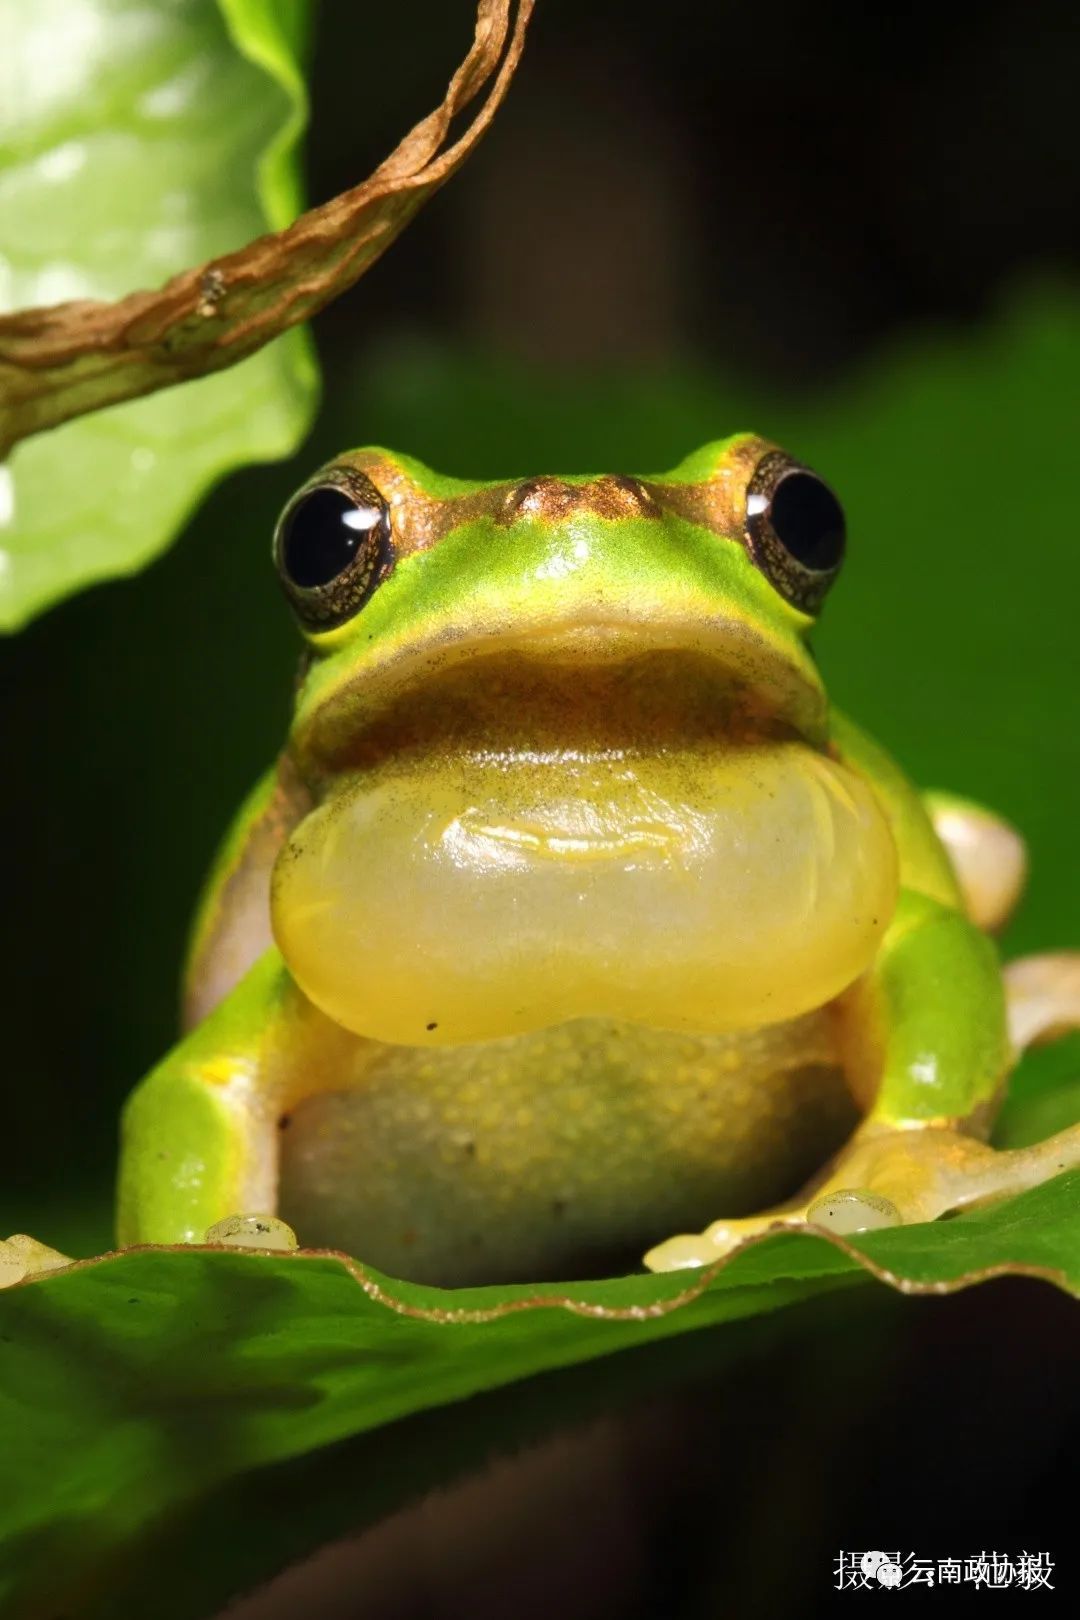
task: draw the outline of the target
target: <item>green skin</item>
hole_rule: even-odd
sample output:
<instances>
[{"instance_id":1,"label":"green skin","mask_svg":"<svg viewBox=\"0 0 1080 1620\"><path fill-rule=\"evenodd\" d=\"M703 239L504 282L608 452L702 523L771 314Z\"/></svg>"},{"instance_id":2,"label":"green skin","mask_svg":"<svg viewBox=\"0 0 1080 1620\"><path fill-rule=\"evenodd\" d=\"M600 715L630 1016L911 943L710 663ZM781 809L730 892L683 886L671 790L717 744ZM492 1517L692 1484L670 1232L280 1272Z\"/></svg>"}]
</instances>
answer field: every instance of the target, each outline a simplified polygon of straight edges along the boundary
<instances>
[{"instance_id":1,"label":"green skin","mask_svg":"<svg viewBox=\"0 0 1080 1620\"><path fill-rule=\"evenodd\" d=\"M922 797L881 749L827 704L820 676L805 646L814 621L746 540L746 483L768 445L745 435L704 448L667 476L646 481L647 502L604 480L567 479L480 486L440 478L413 461L378 451L357 452L332 465L364 470L390 502L399 551L394 567L354 614L332 628L304 630L311 656L297 692L293 727L282 759L245 803L222 848L199 909L187 977L188 1008L197 1023L136 1090L125 1111L119 1210L120 1242L200 1242L211 1225L234 1213L276 1213L278 1122L307 1097L362 1085L356 1053L387 1050L382 1027L365 1028L362 993L346 1028L291 956L298 907L283 877L286 843L339 786L345 770L333 751L424 676L424 660L448 645L481 653L492 626L575 627L600 600L630 636L660 627L666 645L699 651L699 625L752 642L770 666L758 684L814 750L868 784L888 826L899 874L893 910L862 972L834 998L843 1066L864 1122L817 1188L858 1188L891 1219L924 1219L968 1200L953 1184L938 1187L938 1166L969 1141L977 1171L990 1151L980 1146L1011 1061L1001 969L989 935L969 920L958 879ZM703 1249L700 1240L653 1253L656 1265L697 1265L770 1217L758 1215L726 1223ZM513 1273L514 1256L477 1274L452 1262L414 1271L452 1282ZM651 1243L670 1237L663 1200L650 1222L650 1184L642 1182L640 1225ZM540 1274L567 1262L540 1250L520 1263ZM1006 1185L974 1176L971 1196L984 1196ZM792 1221L806 1218L809 1197L783 1205ZM440 780L437 744L428 742L431 781ZM435 1034L433 1051L445 1055L453 1038ZM394 1256L361 1251L361 1257L389 1266ZM429 1035L418 1026L414 1045L422 1055ZM275 886L272 945L268 904ZM596 1153L586 1130L581 1151Z\"/></svg>"}]
</instances>

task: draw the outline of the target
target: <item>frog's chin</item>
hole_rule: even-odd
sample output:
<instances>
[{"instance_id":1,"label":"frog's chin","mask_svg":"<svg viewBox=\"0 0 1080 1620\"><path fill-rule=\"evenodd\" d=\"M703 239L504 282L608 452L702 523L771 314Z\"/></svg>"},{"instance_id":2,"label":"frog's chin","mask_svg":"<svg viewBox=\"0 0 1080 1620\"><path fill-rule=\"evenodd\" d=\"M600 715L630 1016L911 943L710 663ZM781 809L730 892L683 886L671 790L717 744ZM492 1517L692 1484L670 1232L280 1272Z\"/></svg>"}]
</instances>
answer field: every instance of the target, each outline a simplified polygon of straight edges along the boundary
<instances>
[{"instance_id":1,"label":"frog's chin","mask_svg":"<svg viewBox=\"0 0 1080 1620\"><path fill-rule=\"evenodd\" d=\"M437 761L451 752L506 754L632 751L637 754L667 754L675 738L685 747L724 744L735 739L798 735L820 748L826 743L828 706L821 680L801 644L780 645L760 630L727 617L666 622L657 615L640 622L613 606L608 621L525 624L481 635L452 634L410 641L397 657L357 660L340 686L301 701L291 744L300 772L316 783L418 754Z\"/></svg>"},{"instance_id":2,"label":"frog's chin","mask_svg":"<svg viewBox=\"0 0 1080 1620\"><path fill-rule=\"evenodd\" d=\"M296 829L277 864L273 888L274 935L297 982L310 999L343 1027L381 1041L411 1045L456 1044L509 1036L583 1017L609 1017L674 1030L729 1031L779 1022L831 1001L868 967L895 906L898 880L895 844L875 796L863 779L801 740L761 741L666 750L663 756L566 751L398 760L392 769L339 776L327 797Z\"/></svg>"}]
</instances>

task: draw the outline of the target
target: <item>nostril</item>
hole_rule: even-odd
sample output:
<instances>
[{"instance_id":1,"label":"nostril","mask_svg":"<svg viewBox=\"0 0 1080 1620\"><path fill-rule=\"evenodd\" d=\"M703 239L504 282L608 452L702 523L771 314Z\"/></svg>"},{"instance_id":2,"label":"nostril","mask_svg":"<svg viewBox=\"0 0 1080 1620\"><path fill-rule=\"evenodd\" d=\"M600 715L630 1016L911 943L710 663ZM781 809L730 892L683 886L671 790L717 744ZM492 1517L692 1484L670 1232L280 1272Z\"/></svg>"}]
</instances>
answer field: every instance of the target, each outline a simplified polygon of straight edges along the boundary
<instances>
[{"instance_id":1,"label":"nostril","mask_svg":"<svg viewBox=\"0 0 1080 1620\"><path fill-rule=\"evenodd\" d=\"M636 478L625 475L613 475L598 481L594 487L614 515L633 515L655 516L659 514L657 502L644 484Z\"/></svg>"},{"instance_id":2,"label":"nostril","mask_svg":"<svg viewBox=\"0 0 1080 1620\"><path fill-rule=\"evenodd\" d=\"M541 517L549 519L559 516L575 507L578 490L559 479L548 477L536 477L525 481L511 490L506 497L505 509L507 517Z\"/></svg>"}]
</instances>

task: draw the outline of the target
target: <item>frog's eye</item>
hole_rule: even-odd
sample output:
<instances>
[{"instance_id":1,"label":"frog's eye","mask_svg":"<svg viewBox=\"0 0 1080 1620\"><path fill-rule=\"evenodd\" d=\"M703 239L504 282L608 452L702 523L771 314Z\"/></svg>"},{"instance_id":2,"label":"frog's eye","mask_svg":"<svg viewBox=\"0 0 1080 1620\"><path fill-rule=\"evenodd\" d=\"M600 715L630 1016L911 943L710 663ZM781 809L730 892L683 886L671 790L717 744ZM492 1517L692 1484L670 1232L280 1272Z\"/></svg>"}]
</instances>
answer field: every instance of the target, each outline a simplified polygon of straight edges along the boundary
<instances>
[{"instance_id":1,"label":"frog's eye","mask_svg":"<svg viewBox=\"0 0 1080 1620\"><path fill-rule=\"evenodd\" d=\"M372 482L364 474L350 470L338 480L307 487L290 502L279 521L274 542L275 561L283 587L302 623L311 630L324 630L345 622L359 611L391 567L392 557L389 507Z\"/></svg>"},{"instance_id":2,"label":"frog's eye","mask_svg":"<svg viewBox=\"0 0 1080 1620\"><path fill-rule=\"evenodd\" d=\"M788 601L807 613L817 612L843 561L846 533L843 509L833 492L816 474L781 451L770 451L759 460L746 491L746 529L750 552L757 566Z\"/></svg>"}]
</instances>

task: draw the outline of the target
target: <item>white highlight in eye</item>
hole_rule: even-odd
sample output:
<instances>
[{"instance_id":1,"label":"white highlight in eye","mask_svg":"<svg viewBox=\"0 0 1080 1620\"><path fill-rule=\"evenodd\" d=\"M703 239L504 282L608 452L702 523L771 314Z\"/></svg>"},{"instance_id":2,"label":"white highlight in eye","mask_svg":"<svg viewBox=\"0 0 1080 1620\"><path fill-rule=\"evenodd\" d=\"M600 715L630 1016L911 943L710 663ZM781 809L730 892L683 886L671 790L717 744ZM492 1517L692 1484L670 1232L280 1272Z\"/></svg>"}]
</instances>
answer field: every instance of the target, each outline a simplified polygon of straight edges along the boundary
<instances>
[{"instance_id":1,"label":"white highlight in eye","mask_svg":"<svg viewBox=\"0 0 1080 1620\"><path fill-rule=\"evenodd\" d=\"M768 509L769 498L763 492L751 492L747 497L747 517L755 517L760 515Z\"/></svg>"},{"instance_id":2,"label":"white highlight in eye","mask_svg":"<svg viewBox=\"0 0 1080 1620\"><path fill-rule=\"evenodd\" d=\"M378 526L382 518L380 509L365 505L343 514L342 521L345 526L355 531L365 533Z\"/></svg>"}]
</instances>

